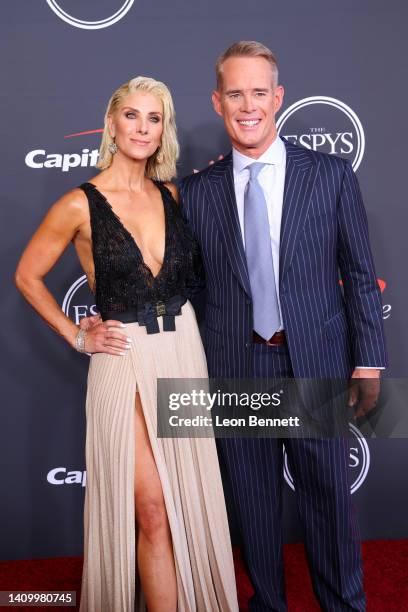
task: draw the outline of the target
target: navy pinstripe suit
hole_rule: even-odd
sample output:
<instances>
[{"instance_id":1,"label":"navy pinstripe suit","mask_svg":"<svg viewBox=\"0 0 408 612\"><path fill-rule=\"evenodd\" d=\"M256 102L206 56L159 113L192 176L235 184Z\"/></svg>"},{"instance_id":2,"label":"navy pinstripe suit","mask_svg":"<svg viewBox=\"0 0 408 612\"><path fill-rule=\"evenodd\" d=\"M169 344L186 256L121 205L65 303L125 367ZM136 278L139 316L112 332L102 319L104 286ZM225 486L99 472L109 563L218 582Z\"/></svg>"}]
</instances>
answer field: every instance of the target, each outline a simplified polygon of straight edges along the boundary
<instances>
[{"instance_id":1,"label":"navy pinstripe suit","mask_svg":"<svg viewBox=\"0 0 408 612\"><path fill-rule=\"evenodd\" d=\"M206 276L205 344L210 376L253 377L294 376L298 378L349 377L355 366L380 367L386 365L381 301L368 240L367 220L357 180L348 162L340 158L307 150L285 142L287 155L280 244L280 274L279 291L287 347L271 347L252 343L252 299L235 198L231 154L199 173L185 178L180 183L181 209L200 243ZM359 535L350 498L347 469L348 451L345 440L287 439L285 444L295 482L299 512L304 529L306 549L315 593L323 610L364 610ZM233 495L234 508L242 534L245 557L256 592L250 603L251 611L286 610L283 573L281 528L282 440L227 439L218 441L219 456ZM342 277L344 294L338 282L339 269Z\"/></svg>"}]
</instances>

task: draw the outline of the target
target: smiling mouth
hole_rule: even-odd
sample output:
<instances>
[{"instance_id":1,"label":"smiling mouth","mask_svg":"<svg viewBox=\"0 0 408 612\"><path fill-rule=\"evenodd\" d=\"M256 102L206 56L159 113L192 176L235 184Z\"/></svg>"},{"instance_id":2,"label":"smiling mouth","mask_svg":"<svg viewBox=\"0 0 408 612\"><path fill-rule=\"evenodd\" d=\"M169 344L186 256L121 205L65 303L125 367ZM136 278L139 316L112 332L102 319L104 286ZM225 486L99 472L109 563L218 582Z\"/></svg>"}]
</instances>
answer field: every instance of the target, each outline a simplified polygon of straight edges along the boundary
<instances>
[{"instance_id":1,"label":"smiling mouth","mask_svg":"<svg viewBox=\"0 0 408 612\"><path fill-rule=\"evenodd\" d=\"M240 125L244 127L249 127L249 128L257 126L260 122L262 120L258 119L247 119L245 120L237 120L239 124Z\"/></svg>"},{"instance_id":2,"label":"smiling mouth","mask_svg":"<svg viewBox=\"0 0 408 612\"><path fill-rule=\"evenodd\" d=\"M149 144L151 143L148 141L144 141L133 139L131 139L131 142L138 145L145 146Z\"/></svg>"}]
</instances>

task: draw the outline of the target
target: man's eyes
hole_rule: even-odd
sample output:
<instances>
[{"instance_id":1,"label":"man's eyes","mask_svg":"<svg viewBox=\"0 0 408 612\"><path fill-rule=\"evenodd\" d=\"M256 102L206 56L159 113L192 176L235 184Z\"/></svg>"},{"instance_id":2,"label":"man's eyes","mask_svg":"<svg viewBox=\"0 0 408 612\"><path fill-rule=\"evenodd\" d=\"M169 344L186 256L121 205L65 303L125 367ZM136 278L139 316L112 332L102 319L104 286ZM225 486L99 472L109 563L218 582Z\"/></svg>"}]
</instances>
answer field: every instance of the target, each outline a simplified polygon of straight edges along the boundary
<instances>
[{"instance_id":1,"label":"man's eyes","mask_svg":"<svg viewBox=\"0 0 408 612\"><path fill-rule=\"evenodd\" d=\"M268 92L260 91L256 91L258 92L254 92L254 96L259 98L266 97L267 93ZM227 96L231 99L237 99L242 96L241 95L240 93L232 93Z\"/></svg>"}]
</instances>

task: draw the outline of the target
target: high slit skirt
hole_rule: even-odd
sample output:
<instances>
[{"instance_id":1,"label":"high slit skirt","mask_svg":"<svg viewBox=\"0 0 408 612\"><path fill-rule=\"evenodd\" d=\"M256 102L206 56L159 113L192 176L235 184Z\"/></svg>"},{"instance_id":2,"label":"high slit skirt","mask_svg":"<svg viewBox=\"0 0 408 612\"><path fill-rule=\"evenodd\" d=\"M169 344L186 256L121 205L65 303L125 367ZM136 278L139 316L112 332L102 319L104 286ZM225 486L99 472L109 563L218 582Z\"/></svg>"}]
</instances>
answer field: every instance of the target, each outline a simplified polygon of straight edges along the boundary
<instances>
[{"instance_id":1,"label":"high slit skirt","mask_svg":"<svg viewBox=\"0 0 408 612\"><path fill-rule=\"evenodd\" d=\"M127 324L123 332L133 340L124 357L98 353L90 357L86 405L86 460L87 478L84 512L84 558L80 612L144 612L146 608L139 581L136 559L137 526L135 520L134 487L135 463L135 393L139 392L145 421L163 492L172 538L176 573L179 612L238 612L238 606L231 545L222 484L214 438L158 438L156 433L157 415L157 378L208 378L205 356L193 308L187 300L180 315L175 317L177 331L164 333L159 316L160 333L147 334L145 328L136 323Z\"/></svg>"}]
</instances>

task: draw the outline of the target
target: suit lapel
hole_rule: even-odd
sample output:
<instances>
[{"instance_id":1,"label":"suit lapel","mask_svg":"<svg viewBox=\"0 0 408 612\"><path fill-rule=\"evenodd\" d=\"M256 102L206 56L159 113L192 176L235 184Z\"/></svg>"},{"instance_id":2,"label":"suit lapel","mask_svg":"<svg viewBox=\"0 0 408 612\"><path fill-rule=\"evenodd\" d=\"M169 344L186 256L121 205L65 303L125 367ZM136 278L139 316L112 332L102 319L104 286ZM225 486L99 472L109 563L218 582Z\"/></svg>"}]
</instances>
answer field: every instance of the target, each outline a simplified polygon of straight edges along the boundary
<instances>
[{"instance_id":1,"label":"suit lapel","mask_svg":"<svg viewBox=\"0 0 408 612\"><path fill-rule=\"evenodd\" d=\"M316 178L319 163L315 160L307 150L293 145L285 141L286 151L286 167L280 238L279 275L281 284L292 262L298 243L299 238L306 219Z\"/></svg>"},{"instance_id":2,"label":"suit lapel","mask_svg":"<svg viewBox=\"0 0 408 612\"><path fill-rule=\"evenodd\" d=\"M220 234L224 244L226 253L233 271L241 285L249 296L251 295L250 285L246 262L246 258L241 233L236 202L233 175L232 152L222 160L216 163L211 170L208 176L209 180L204 182L205 187L208 199L211 205L214 217L220 230Z\"/></svg>"},{"instance_id":3,"label":"suit lapel","mask_svg":"<svg viewBox=\"0 0 408 612\"><path fill-rule=\"evenodd\" d=\"M286 167L280 238L280 270L279 275L281 284L292 262L301 232L305 223L317 174L319 164L306 149L291 144L285 141L286 151ZM205 190L221 235L227 256L233 271L249 297L251 294L250 283L247 269L245 252L242 239L235 196L233 176L232 152L215 164L208 175L208 181L204 181Z\"/></svg>"}]
</instances>

